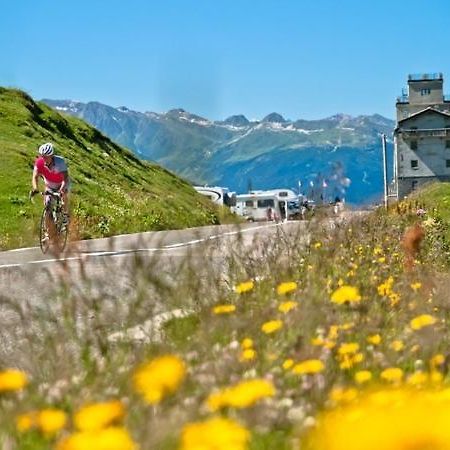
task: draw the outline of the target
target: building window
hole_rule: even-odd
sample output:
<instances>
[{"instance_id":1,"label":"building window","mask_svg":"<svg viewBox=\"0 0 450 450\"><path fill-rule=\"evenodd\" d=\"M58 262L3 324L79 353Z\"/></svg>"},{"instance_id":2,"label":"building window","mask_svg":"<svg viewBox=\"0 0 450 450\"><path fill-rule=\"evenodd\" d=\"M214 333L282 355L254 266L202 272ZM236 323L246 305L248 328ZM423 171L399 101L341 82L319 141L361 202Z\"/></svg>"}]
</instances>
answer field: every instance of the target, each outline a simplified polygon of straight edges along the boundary
<instances>
[{"instance_id":1,"label":"building window","mask_svg":"<svg viewBox=\"0 0 450 450\"><path fill-rule=\"evenodd\" d=\"M446 140L445 148L449 149L450 147L450 140Z\"/></svg>"},{"instance_id":2,"label":"building window","mask_svg":"<svg viewBox=\"0 0 450 450\"><path fill-rule=\"evenodd\" d=\"M245 206L248 207L253 207L253 201L251 200L246 200L245 202Z\"/></svg>"},{"instance_id":3,"label":"building window","mask_svg":"<svg viewBox=\"0 0 450 450\"><path fill-rule=\"evenodd\" d=\"M412 140L410 143L410 146L411 150L417 150L418 146L417 142L416 140Z\"/></svg>"},{"instance_id":4,"label":"building window","mask_svg":"<svg viewBox=\"0 0 450 450\"><path fill-rule=\"evenodd\" d=\"M450 161L448 158L446 161L446 168L450 168Z\"/></svg>"},{"instance_id":5,"label":"building window","mask_svg":"<svg viewBox=\"0 0 450 450\"><path fill-rule=\"evenodd\" d=\"M415 191L417 188L417 182L418 184L417 180L413 180L411 186L412 191Z\"/></svg>"},{"instance_id":6,"label":"building window","mask_svg":"<svg viewBox=\"0 0 450 450\"><path fill-rule=\"evenodd\" d=\"M418 169L418 160L411 160L411 168L414 169Z\"/></svg>"},{"instance_id":7,"label":"building window","mask_svg":"<svg viewBox=\"0 0 450 450\"><path fill-rule=\"evenodd\" d=\"M257 203L257 207L259 208L270 207L274 207L274 200L272 199L264 199L262 200L258 200Z\"/></svg>"},{"instance_id":8,"label":"building window","mask_svg":"<svg viewBox=\"0 0 450 450\"><path fill-rule=\"evenodd\" d=\"M429 95L431 94L431 90L428 88L425 88L421 89L421 94L422 96Z\"/></svg>"}]
</instances>

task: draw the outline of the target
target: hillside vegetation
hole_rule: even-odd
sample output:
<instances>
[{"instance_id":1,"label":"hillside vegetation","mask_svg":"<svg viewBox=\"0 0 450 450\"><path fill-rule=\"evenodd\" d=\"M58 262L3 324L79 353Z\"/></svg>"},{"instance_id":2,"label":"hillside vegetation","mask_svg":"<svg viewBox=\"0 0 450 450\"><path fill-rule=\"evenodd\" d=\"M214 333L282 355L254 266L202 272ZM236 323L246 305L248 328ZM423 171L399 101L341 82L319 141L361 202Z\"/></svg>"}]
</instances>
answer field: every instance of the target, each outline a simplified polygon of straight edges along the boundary
<instances>
[{"instance_id":1,"label":"hillside vegetation","mask_svg":"<svg viewBox=\"0 0 450 450\"><path fill-rule=\"evenodd\" d=\"M68 163L72 184L71 208L72 212L72 236L76 238L88 238L140 231L183 228L218 223L220 212L205 197L198 195L190 185L158 165L142 161L129 151L122 148L81 120L73 117L62 116L43 103L37 103L23 91L0 88L0 249L36 244L37 226L42 203L38 200L31 204L28 199L32 169L39 145L50 140L56 146L56 153L64 157Z\"/></svg>"},{"instance_id":2,"label":"hillside vegetation","mask_svg":"<svg viewBox=\"0 0 450 450\"><path fill-rule=\"evenodd\" d=\"M92 293L70 288L74 282L64 276L51 301L44 308L19 298L3 299L4 314L18 314L27 331L25 337L14 324L6 323L0 336L0 362L16 370L0 371L0 446L14 450L60 450L113 448L120 450L268 450L314 450L447 449L450 436L448 425L450 366L449 252L447 206L437 198L448 198L450 185L431 185L407 201L354 218L350 223L311 222L296 238L283 232L247 246L239 239L228 247L225 265L203 264L199 270L189 258L176 275L176 283L167 283L155 269L159 259L136 258L128 279L136 291L115 300L104 286L94 283L96 275L83 272L85 286L92 286ZM172 315L152 317L156 304L163 304ZM14 352L8 351L8 342L14 342Z\"/></svg>"}]
</instances>

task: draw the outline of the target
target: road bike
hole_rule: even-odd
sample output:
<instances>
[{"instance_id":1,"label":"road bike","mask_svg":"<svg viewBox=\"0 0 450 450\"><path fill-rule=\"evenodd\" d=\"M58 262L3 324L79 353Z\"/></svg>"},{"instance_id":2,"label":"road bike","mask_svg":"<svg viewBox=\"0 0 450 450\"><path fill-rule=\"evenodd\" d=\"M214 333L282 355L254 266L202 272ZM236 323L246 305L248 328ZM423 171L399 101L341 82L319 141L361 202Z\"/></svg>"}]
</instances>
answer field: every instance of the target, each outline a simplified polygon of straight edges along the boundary
<instances>
[{"instance_id":1,"label":"road bike","mask_svg":"<svg viewBox=\"0 0 450 450\"><path fill-rule=\"evenodd\" d=\"M53 246L56 252L62 252L66 246L69 226L67 218L64 212L63 201L61 194L58 192L50 190L41 193L44 197L44 207L41 215L39 235L40 248L44 254L49 250L50 246Z\"/></svg>"}]
</instances>

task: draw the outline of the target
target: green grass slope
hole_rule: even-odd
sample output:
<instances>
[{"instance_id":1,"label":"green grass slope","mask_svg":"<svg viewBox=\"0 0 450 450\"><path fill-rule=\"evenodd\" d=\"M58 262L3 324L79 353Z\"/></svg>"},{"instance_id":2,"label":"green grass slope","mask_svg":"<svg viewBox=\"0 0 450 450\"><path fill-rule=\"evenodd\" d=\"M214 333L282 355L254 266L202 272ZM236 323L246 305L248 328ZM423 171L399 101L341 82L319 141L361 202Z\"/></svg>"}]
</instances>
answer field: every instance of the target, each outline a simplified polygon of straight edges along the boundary
<instances>
[{"instance_id":1,"label":"green grass slope","mask_svg":"<svg viewBox=\"0 0 450 450\"><path fill-rule=\"evenodd\" d=\"M57 153L65 158L68 163L72 184L71 202L73 238L87 238L107 236L116 234L152 230L173 229L218 223L220 213L210 201L197 193L189 184L157 165L141 161L129 151L118 146L98 131L79 119L60 115L43 103L37 103L24 92L0 87L0 249L4 249L37 244L37 231L42 203L39 199L32 204L28 200L28 193L31 187L32 170L38 146L44 142L50 141L54 143Z\"/></svg>"}]
</instances>

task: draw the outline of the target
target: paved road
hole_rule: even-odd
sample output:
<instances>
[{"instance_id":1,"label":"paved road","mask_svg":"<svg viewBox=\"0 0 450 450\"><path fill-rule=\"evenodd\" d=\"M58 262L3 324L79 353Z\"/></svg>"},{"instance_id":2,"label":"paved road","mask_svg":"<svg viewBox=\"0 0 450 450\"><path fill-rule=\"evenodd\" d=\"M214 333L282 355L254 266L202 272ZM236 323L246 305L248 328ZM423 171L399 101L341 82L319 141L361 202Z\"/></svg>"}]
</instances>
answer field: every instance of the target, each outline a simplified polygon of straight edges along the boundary
<instances>
[{"instance_id":1,"label":"paved road","mask_svg":"<svg viewBox=\"0 0 450 450\"><path fill-rule=\"evenodd\" d=\"M199 291L209 284L200 282L206 278L214 278L215 290L218 284L227 282L223 275L228 255L233 254L238 258L247 251L262 252L267 246L267 242L282 239L296 239L307 226L306 222L247 224L239 226L212 226L184 230L141 233L72 243L68 252L58 258L51 254L43 255L38 247L0 252L0 360L8 360L19 347L19 341L26 342L26 333L36 334L36 328L47 326L41 321L44 316L49 324L63 314L64 303L86 305L85 311L101 310L102 322L112 324L111 331L120 326L121 318L131 315L126 304L132 304L142 309L142 319L180 307L180 299L175 299L173 293L177 283L193 282L192 292L198 287ZM81 306L78 314L85 314ZM42 323L36 325L36 316Z\"/></svg>"}]
</instances>

